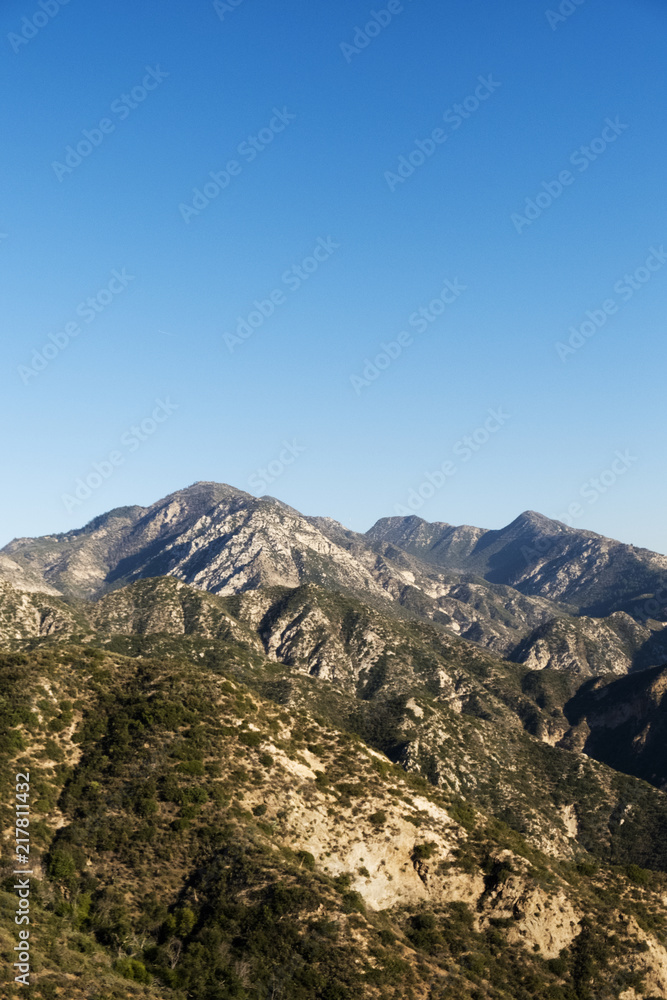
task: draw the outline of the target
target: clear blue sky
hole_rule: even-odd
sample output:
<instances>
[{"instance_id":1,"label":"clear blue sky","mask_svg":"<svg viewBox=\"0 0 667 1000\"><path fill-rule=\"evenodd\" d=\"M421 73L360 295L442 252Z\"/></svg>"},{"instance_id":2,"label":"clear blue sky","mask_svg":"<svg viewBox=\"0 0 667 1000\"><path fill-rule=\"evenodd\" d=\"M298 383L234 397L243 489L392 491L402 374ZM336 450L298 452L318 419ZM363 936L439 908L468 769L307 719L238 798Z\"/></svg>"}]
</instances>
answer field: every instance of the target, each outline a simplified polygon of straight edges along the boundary
<instances>
[{"instance_id":1,"label":"clear blue sky","mask_svg":"<svg viewBox=\"0 0 667 1000\"><path fill-rule=\"evenodd\" d=\"M147 503L197 480L215 480L278 497L307 513L329 515L360 531L406 503L434 471L451 461L443 483L416 510L426 519L500 527L528 508L556 518L578 503L572 524L666 552L665 305L667 296L665 166L667 8L657 0L586 0L558 21L536 0L403 0L388 22L387 3L244 0L182 4L43 0L6 0L0 13L2 109L0 249L4 333L0 400L4 424L1 539L68 530L117 505ZM365 364L404 331L402 352L368 386L361 383ZM62 499L116 452L110 473L78 504ZM557 351L589 312L606 323L562 358ZM237 324L274 293L273 313L237 344ZM413 315L440 296L447 280L457 290L428 322ZM508 417L477 433L477 451L459 443L500 408ZM192 213L195 187L216 195ZM277 477L264 487L259 470L269 464ZM168 404L151 423L158 398ZM93 296L99 313L80 305ZM541 208L525 208L541 192Z\"/></svg>"}]
</instances>

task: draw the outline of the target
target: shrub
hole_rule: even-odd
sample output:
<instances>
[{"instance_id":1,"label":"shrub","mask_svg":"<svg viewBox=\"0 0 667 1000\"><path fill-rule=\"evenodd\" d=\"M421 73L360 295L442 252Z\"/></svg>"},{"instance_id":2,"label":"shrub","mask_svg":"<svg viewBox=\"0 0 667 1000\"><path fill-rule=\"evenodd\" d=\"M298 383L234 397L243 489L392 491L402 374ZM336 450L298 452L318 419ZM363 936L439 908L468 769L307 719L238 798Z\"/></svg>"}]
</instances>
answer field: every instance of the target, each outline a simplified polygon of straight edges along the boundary
<instances>
[{"instance_id":1,"label":"shrub","mask_svg":"<svg viewBox=\"0 0 667 1000\"><path fill-rule=\"evenodd\" d=\"M255 748L260 746L262 742L262 738L261 734L255 731L244 731L239 734L238 739L240 743L249 748Z\"/></svg>"},{"instance_id":2,"label":"shrub","mask_svg":"<svg viewBox=\"0 0 667 1000\"><path fill-rule=\"evenodd\" d=\"M67 883L71 881L76 872L76 866L75 861L71 854L61 849L56 849L50 856L47 869L49 877L55 881Z\"/></svg>"},{"instance_id":3,"label":"shrub","mask_svg":"<svg viewBox=\"0 0 667 1000\"><path fill-rule=\"evenodd\" d=\"M434 954L440 949L443 943L443 939L438 930L436 918L432 913L421 913L412 917L410 921L410 928L407 933L408 938L415 947L429 954Z\"/></svg>"},{"instance_id":4,"label":"shrub","mask_svg":"<svg viewBox=\"0 0 667 1000\"><path fill-rule=\"evenodd\" d=\"M125 978L137 982L145 984L150 983L151 978L144 965L139 960L129 959L122 959L116 962L115 967L116 971Z\"/></svg>"},{"instance_id":5,"label":"shrub","mask_svg":"<svg viewBox=\"0 0 667 1000\"><path fill-rule=\"evenodd\" d=\"M425 843L415 844L412 854L413 860L418 862L430 859L436 851L437 845L433 842L423 842Z\"/></svg>"},{"instance_id":6,"label":"shrub","mask_svg":"<svg viewBox=\"0 0 667 1000\"><path fill-rule=\"evenodd\" d=\"M471 954L464 956L463 963L473 976L482 976L486 972L487 964L485 957L483 955L476 953L471 953Z\"/></svg>"},{"instance_id":7,"label":"shrub","mask_svg":"<svg viewBox=\"0 0 667 1000\"><path fill-rule=\"evenodd\" d=\"M176 934L180 937L187 937L192 931L196 922L196 918L195 913L187 906L175 911L174 915L175 921L175 928Z\"/></svg>"},{"instance_id":8,"label":"shrub","mask_svg":"<svg viewBox=\"0 0 667 1000\"><path fill-rule=\"evenodd\" d=\"M202 804L208 801L209 795L207 791L204 787L199 785L186 790L184 794L184 800L197 804Z\"/></svg>"},{"instance_id":9,"label":"shrub","mask_svg":"<svg viewBox=\"0 0 667 1000\"><path fill-rule=\"evenodd\" d=\"M634 884L645 886L649 884L651 880L651 873L648 871L635 864L631 864L627 866L626 871L627 876Z\"/></svg>"},{"instance_id":10,"label":"shrub","mask_svg":"<svg viewBox=\"0 0 667 1000\"><path fill-rule=\"evenodd\" d=\"M158 812L158 805L155 799L151 798L144 798L136 802L135 809L138 815L145 818Z\"/></svg>"},{"instance_id":11,"label":"shrub","mask_svg":"<svg viewBox=\"0 0 667 1000\"><path fill-rule=\"evenodd\" d=\"M352 913L357 912L365 914L366 910L365 904L362 896L357 891L349 891L343 894L343 904L342 908L344 913Z\"/></svg>"},{"instance_id":12,"label":"shrub","mask_svg":"<svg viewBox=\"0 0 667 1000\"><path fill-rule=\"evenodd\" d=\"M362 784L354 784L346 782L343 782L336 785L336 789L343 798L358 797L364 795L365 789Z\"/></svg>"},{"instance_id":13,"label":"shrub","mask_svg":"<svg viewBox=\"0 0 667 1000\"><path fill-rule=\"evenodd\" d=\"M177 770L181 773L196 776L201 776L205 774L204 763L200 760L191 760L187 761L184 761L179 764Z\"/></svg>"},{"instance_id":14,"label":"shrub","mask_svg":"<svg viewBox=\"0 0 667 1000\"><path fill-rule=\"evenodd\" d=\"M310 870L314 870L316 866L315 857L309 852L305 850L297 850L295 857L299 860L300 864Z\"/></svg>"},{"instance_id":15,"label":"shrub","mask_svg":"<svg viewBox=\"0 0 667 1000\"><path fill-rule=\"evenodd\" d=\"M448 806L447 811L452 818L467 830L470 831L476 826L476 815L474 810L466 801L456 799Z\"/></svg>"}]
</instances>

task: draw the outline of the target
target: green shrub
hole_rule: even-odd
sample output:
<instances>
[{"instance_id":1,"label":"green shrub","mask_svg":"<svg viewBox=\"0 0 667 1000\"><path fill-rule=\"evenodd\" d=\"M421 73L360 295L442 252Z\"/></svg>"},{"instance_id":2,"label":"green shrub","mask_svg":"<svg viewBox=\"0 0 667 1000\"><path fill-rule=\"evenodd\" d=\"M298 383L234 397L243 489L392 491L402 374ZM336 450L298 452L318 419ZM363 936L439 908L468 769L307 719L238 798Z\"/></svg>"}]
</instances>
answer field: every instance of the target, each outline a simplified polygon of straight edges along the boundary
<instances>
[{"instance_id":1,"label":"green shrub","mask_svg":"<svg viewBox=\"0 0 667 1000\"><path fill-rule=\"evenodd\" d=\"M651 882L651 873L648 871L635 864L631 864L626 867L626 875L634 884L645 886Z\"/></svg>"},{"instance_id":2,"label":"green shrub","mask_svg":"<svg viewBox=\"0 0 667 1000\"><path fill-rule=\"evenodd\" d=\"M143 963L135 959L127 958L116 961L115 969L120 975L127 979L144 984L150 983L151 978Z\"/></svg>"},{"instance_id":3,"label":"green shrub","mask_svg":"<svg viewBox=\"0 0 667 1000\"><path fill-rule=\"evenodd\" d=\"M90 936L80 934L75 936L72 941L77 950L83 954L89 955L95 952L96 948L94 940Z\"/></svg>"},{"instance_id":4,"label":"green shrub","mask_svg":"<svg viewBox=\"0 0 667 1000\"><path fill-rule=\"evenodd\" d=\"M176 769L181 773L196 776L202 776L205 774L204 763L200 760L188 760L180 763Z\"/></svg>"},{"instance_id":5,"label":"green shrub","mask_svg":"<svg viewBox=\"0 0 667 1000\"><path fill-rule=\"evenodd\" d=\"M566 956L562 953L558 958L548 960L547 964L550 971L555 975L562 978L566 975L568 968L568 962Z\"/></svg>"},{"instance_id":6,"label":"green shrub","mask_svg":"<svg viewBox=\"0 0 667 1000\"><path fill-rule=\"evenodd\" d=\"M413 860L419 862L430 859L434 854L436 852L437 846L434 842L423 842L425 843L415 844L412 854Z\"/></svg>"},{"instance_id":7,"label":"green shrub","mask_svg":"<svg viewBox=\"0 0 667 1000\"><path fill-rule=\"evenodd\" d=\"M200 785L187 789L184 794L184 799L195 804L203 804L209 800L209 792L203 786Z\"/></svg>"},{"instance_id":8,"label":"green shrub","mask_svg":"<svg viewBox=\"0 0 667 1000\"><path fill-rule=\"evenodd\" d=\"M357 891L349 891L344 893L342 906L343 912L347 914L357 912L365 914L366 908L363 898Z\"/></svg>"},{"instance_id":9,"label":"green shrub","mask_svg":"<svg viewBox=\"0 0 667 1000\"><path fill-rule=\"evenodd\" d=\"M249 748L255 748L260 746L263 740L261 734L255 731L244 731L239 734L238 739L240 743Z\"/></svg>"},{"instance_id":10,"label":"green shrub","mask_svg":"<svg viewBox=\"0 0 667 1000\"><path fill-rule=\"evenodd\" d=\"M47 871L50 878L57 882L69 883L77 871L75 860L69 852L61 849L55 849L51 855L48 862Z\"/></svg>"},{"instance_id":11,"label":"green shrub","mask_svg":"<svg viewBox=\"0 0 667 1000\"><path fill-rule=\"evenodd\" d=\"M174 911L175 925L175 931L178 936L182 938L188 936L192 931L196 923L196 917L194 912L188 907L184 907Z\"/></svg>"},{"instance_id":12,"label":"green shrub","mask_svg":"<svg viewBox=\"0 0 667 1000\"><path fill-rule=\"evenodd\" d=\"M146 818L147 817L155 814L158 810L158 805L156 800L152 798L144 798L135 803L135 810L139 816Z\"/></svg>"},{"instance_id":13,"label":"green shrub","mask_svg":"<svg viewBox=\"0 0 667 1000\"><path fill-rule=\"evenodd\" d=\"M443 939L438 929L438 924L433 913L422 913L414 916L410 919L410 927L407 933L408 938L415 947L429 954L434 954L439 951L443 944Z\"/></svg>"},{"instance_id":14,"label":"green shrub","mask_svg":"<svg viewBox=\"0 0 667 1000\"><path fill-rule=\"evenodd\" d=\"M475 811L466 801L456 799L447 808L449 815L457 822L467 830L470 831L476 826L476 815Z\"/></svg>"},{"instance_id":15,"label":"green shrub","mask_svg":"<svg viewBox=\"0 0 667 1000\"><path fill-rule=\"evenodd\" d=\"M354 784L347 782L343 782L336 785L336 789L343 798L359 797L365 795L365 789L364 785L358 783Z\"/></svg>"},{"instance_id":16,"label":"green shrub","mask_svg":"<svg viewBox=\"0 0 667 1000\"><path fill-rule=\"evenodd\" d=\"M483 976L487 969L487 961L483 955L476 953L472 953L463 957L463 965L475 976Z\"/></svg>"}]
</instances>

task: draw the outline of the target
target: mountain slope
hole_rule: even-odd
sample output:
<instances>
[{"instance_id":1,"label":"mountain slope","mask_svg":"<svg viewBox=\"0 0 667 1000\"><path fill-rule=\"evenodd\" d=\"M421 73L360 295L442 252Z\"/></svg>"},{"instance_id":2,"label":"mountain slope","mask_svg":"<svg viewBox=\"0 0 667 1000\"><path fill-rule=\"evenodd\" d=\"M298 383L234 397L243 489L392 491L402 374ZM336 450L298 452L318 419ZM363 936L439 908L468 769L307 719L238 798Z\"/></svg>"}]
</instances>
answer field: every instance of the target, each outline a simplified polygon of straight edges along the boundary
<instances>
[{"instance_id":1,"label":"mountain slope","mask_svg":"<svg viewBox=\"0 0 667 1000\"><path fill-rule=\"evenodd\" d=\"M430 524L417 517L395 517L380 519L365 536L373 543L389 542L442 569L477 573L489 582L509 585L526 594L544 597L571 606L581 613L602 616L621 610L640 617L648 617L643 608L647 600L667 582L667 557L615 541L588 531L571 528L533 512L526 512L505 528L493 531L438 523Z\"/></svg>"},{"instance_id":2,"label":"mountain slope","mask_svg":"<svg viewBox=\"0 0 667 1000\"><path fill-rule=\"evenodd\" d=\"M15 539L1 551L21 567L41 575L47 584L62 594L73 597L89 597L103 591L125 574L129 577L136 571L136 565L150 562L155 555L187 532L219 503L232 502L238 498L252 499L249 495L222 484L200 483L187 490L179 491L147 508L135 506L116 509L98 517L82 528L65 534L32 539Z\"/></svg>"},{"instance_id":3,"label":"mountain slope","mask_svg":"<svg viewBox=\"0 0 667 1000\"><path fill-rule=\"evenodd\" d=\"M327 719L326 683L296 674L289 705L264 698L258 690L276 678L271 664L247 664L254 683L250 689L218 665L167 657L133 659L88 648L56 645L33 654L0 657L0 690L3 718L3 812L10 799L7 775L28 769L35 788L33 855L34 983L42 996L95 1000L144 996L164 1000L248 1000L258 994L287 1000L377 998L509 1000L587 995L593 983L597 1000L613 1000L635 988L643 995L667 997L667 925L661 898L667 889L666 875L636 867L632 853L615 865L596 862L569 837L556 838L547 855L505 825L400 767ZM0 946L7 956L13 944L12 896L5 890L0 917ZM580 810L589 808L591 793L584 780L578 789ZM629 784L663 804L662 794L630 778ZM606 775L607 769L590 763L588 771Z\"/></svg>"},{"instance_id":4,"label":"mountain slope","mask_svg":"<svg viewBox=\"0 0 667 1000\"><path fill-rule=\"evenodd\" d=\"M24 627L12 644L18 650L74 638L120 652L159 655L183 655L208 664L214 663L223 647L227 668L247 662L250 672L241 676L249 684L264 658L330 685L329 692L353 700L333 720L337 725L354 728L394 760L417 761L425 776L434 777L474 798L478 794L477 768L484 768L484 756L472 767L479 734L474 727L487 723L483 752L496 761L494 774L507 766L510 731L520 742L520 754L535 758L534 738L549 745L586 751L591 757L662 786L667 780L667 763L653 759L652 770L638 769L638 752L632 738L616 741L614 758L591 738L586 744L580 720L571 716L589 688L585 678L561 662L558 670L508 662L432 624L394 618L347 595L335 594L310 583L298 588L272 588L226 597L213 596L168 577L144 580L111 593L100 600L71 607L57 599L18 594L5 610L0 599L0 637L3 617L13 622L6 635L16 635L19 619ZM464 726L462 757L453 773L455 755L449 757L446 777L439 763L444 727L450 734ZM651 704L637 700L636 725L660 734L651 718ZM538 844L557 835L559 813L549 806L550 826L536 829ZM508 803L498 807L500 784L482 804L504 811ZM637 674L634 690L640 691L653 672ZM433 743L432 720L439 738L436 749L425 753L422 748ZM533 790L520 809L526 817L531 815ZM539 756L536 764L519 764L545 770ZM516 798L516 788L509 776L507 782Z\"/></svg>"},{"instance_id":5,"label":"mountain slope","mask_svg":"<svg viewBox=\"0 0 667 1000\"><path fill-rule=\"evenodd\" d=\"M604 619L575 615L572 608L469 573L441 568L387 539L368 540L327 519L307 518L270 497L259 500L217 484L200 484L147 508L123 508L65 536L14 542L10 559L67 596L0 586L0 642L20 652L0 654L0 748L6 776L29 769L34 784L35 918L42 932L33 957L38 986L45 997L247 1000L259 994L292 1000L408 997L414 1000L554 1000L667 998L667 774L663 722L667 667L621 675L662 655L664 636L619 611ZM0 898L0 949L11 954L11 894ZM473 552L485 533L465 528L456 544ZM6 830L12 789L2 787ZM11 871L5 832L2 864Z\"/></svg>"},{"instance_id":6,"label":"mountain slope","mask_svg":"<svg viewBox=\"0 0 667 1000\"><path fill-rule=\"evenodd\" d=\"M8 583L16 589L28 593L46 593L59 596L60 592L49 585L39 570L35 571L27 564L22 565L9 557L6 553L0 551L0 583Z\"/></svg>"},{"instance_id":7,"label":"mountain slope","mask_svg":"<svg viewBox=\"0 0 667 1000\"><path fill-rule=\"evenodd\" d=\"M553 618L527 635L508 654L509 658L537 670L547 668L571 672L583 676L609 674L623 675L635 670L642 670L667 661L667 627L655 624L653 628L641 625L624 612L616 612L607 618L578 617L562 615Z\"/></svg>"},{"instance_id":8,"label":"mountain slope","mask_svg":"<svg viewBox=\"0 0 667 1000\"><path fill-rule=\"evenodd\" d=\"M18 589L76 600L100 596L142 578L169 575L214 594L231 595L279 585L295 587L311 582L335 591L349 591L399 617L430 620L505 657L519 659L535 666L557 666L589 676L610 671L618 674L663 663L667 655L667 637L653 621L634 624L627 618L587 620L572 624L578 609L562 602L607 586L610 573L617 590L627 591L631 575L626 562L639 559L642 551L568 528L534 514L524 515L502 532L428 524L417 518L392 518L380 522L364 537L327 518L305 517L271 497L257 499L230 486L200 482L148 507L119 508L93 520L85 528L62 535L12 541L0 555L0 572ZM527 567L526 552L542 552L536 565ZM600 548L608 547L606 566L601 565ZM555 559L554 536L563 550ZM580 547L589 551L585 561Z\"/></svg>"},{"instance_id":9,"label":"mountain slope","mask_svg":"<svg viewBox=\"0 0 667 1000\"><path fill-rule=\"evenodd\" d=\"M667 667L657 667L621 679L600 678L584 683L563 708L572 728L563 741L564 745L572 746L610 765L647 780L667 790Z\"/></svg>"}]
</instances>

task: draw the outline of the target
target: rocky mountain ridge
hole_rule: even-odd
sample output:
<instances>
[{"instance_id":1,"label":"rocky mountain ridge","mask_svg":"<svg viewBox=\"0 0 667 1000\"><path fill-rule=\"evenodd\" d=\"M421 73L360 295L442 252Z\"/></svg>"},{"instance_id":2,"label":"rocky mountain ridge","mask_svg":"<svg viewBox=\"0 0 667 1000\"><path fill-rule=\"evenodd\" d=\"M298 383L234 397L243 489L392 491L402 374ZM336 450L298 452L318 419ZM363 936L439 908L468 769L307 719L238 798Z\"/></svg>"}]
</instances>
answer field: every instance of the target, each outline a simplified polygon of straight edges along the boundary
<instances>
[{"instance_id":1,"label":"rocky mountain ridge","mask_svg":"<svg viewBox=\"0 0 667 1000\"><path fill-rule=\"evenodd\" d=\"M585 530L575 529L528 510L501 530L488 530L437 523L430 524L417 517L392 517L379 520L366 535L374 542L389 542L433 565L446 569L476 573L491 583L509 585L528 595L544 597L568 605L579 613L604 616L623 609L642 622L656 614L664 619L667 603L667 556L625 544ZM650 603L657 592L660 596L655 604Z\"/></svg>"},{"instance_id":2,"label":"rocky mountain ridge","mask_svg":"<svg viewBox=\"0 0 667 1000\"><path fill-rule=\"evenodd\" d=\"M294 587L310 582L335 590L351 592L373 604L436 623L507 658L544 665L559 663L562 668L585 674L619 673L661 664L667 657L667 634L662 637L661 606L650 586L659 589L665 557L570 528L529 512L499 532L432 524L411 517L382 519L365 536L351 531L329 518L306 517L274 498L257 498L223 484L200 483L149 506L120 508L96 518L83 528L60 535L14 540L0 552L0 576L16 589L71 599L94 598L145 577L172 576L200 589L226 596L278 585ZM576 602L590 602L604 590L611 616L590 618ZM526 561L529 552L538 557L533 565Z\"/></svg>"}]
</instances>

